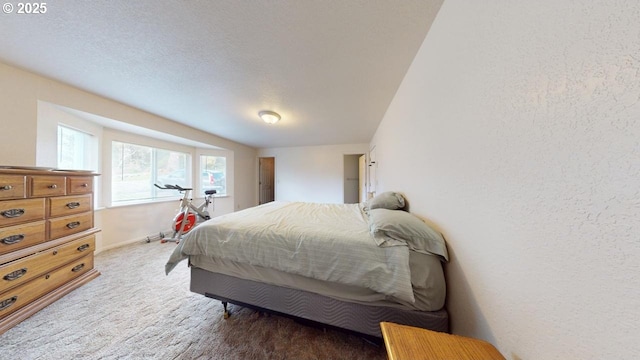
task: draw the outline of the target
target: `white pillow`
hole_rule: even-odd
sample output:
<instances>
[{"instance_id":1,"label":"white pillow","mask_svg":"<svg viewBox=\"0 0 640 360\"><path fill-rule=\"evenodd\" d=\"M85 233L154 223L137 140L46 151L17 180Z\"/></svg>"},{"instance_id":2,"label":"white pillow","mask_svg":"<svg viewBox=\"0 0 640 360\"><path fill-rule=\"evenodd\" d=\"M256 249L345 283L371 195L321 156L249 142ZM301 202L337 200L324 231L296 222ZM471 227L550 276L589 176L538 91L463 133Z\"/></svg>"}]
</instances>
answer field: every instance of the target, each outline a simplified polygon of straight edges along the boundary
<instances>
[{"instance_id":1,"label":"white pillow","mask_svg":"<svg viewBox=\"0 0 640 360\"><path fill-rule=\"evenodd\" d=\"M406 245L412 250L419 252L438 256L444 261L449 261L445 240L441 233L437 231L413 214L403 211L378 208L369 211L369 228L378 246L389 246ZM386 241L386 237L391 241Z\"/></svg>"},{"instance_id":2,"label":"white pillow","mask_svg":"<svg viewBox=\"0 0 640 360\"><path fill-rule=\"evenodd\" d=\"M378 208L382 208L391 210L402 209L406 206L405 198L400 193L394 192L388 191L390 192L384 192L366 201L364 206L365 210L369 210Z\"/></svg>"}]
</instances>

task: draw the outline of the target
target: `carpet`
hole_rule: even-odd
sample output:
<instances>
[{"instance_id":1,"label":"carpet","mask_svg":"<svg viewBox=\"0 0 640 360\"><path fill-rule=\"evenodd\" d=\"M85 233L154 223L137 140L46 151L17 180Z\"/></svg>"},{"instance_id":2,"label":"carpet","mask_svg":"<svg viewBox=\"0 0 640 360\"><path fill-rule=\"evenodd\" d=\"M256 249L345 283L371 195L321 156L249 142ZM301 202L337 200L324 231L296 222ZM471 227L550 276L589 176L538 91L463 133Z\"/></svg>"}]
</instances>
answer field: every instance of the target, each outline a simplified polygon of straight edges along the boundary
<instances>
[{"instance_id":1,"label":"carpet","mask_svg":"<svg viewBox=\"0 0 640 360\"><path fill-rule=\"evenodd\" d=\"M385 346L373 344L361 338L341 331L307 326L285 317L266 314L229 304L232 316L226 320L222 318L223 310L220 302L189 291L189 271L185 260L168 275L164 275L164 265L176 244L154 242L129 245L99 253L95 259L95 266L102 275L25 320L0 336L0 359L269 359L386 359Z\"/></svg>"}]
</instances>

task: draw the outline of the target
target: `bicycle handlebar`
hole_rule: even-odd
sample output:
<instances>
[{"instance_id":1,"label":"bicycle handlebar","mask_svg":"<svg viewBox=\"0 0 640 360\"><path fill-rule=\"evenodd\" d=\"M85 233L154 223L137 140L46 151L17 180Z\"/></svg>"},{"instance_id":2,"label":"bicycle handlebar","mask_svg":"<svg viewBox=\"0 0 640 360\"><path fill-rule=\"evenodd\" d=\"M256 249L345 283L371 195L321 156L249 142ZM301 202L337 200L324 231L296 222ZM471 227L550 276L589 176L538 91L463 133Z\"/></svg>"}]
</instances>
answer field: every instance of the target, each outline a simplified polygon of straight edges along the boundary
<instances>
[{"instance_id":1,"label":"bicycle handlebar","mask_svg":"<svg viewBox=\"0 0 640 360\"><path fill-rule=\"evenodd\" d=\"M160 189L165 189L176 190L180 191L193 190L192 188L183 188L178 185L174 185L166 184L162 187L157 184L154 184L154 186Z\"/></svg>"},{"instance_id":2,"label":"bicycle handlebar","mask_svg":"<svg viewBox=\"0 0 640 360\"><path fill-rule=\"evenodd\" d=\"M161 186L157 184L154 184L154 186L160 189L178 190L178 191L182 192L194 190L191 188L183 188L176 184L176 185L165 184L164 186ZM204 190L205 196L209 197L217 193L217 191L215 190Z\"/></svg>"}]
</instances>

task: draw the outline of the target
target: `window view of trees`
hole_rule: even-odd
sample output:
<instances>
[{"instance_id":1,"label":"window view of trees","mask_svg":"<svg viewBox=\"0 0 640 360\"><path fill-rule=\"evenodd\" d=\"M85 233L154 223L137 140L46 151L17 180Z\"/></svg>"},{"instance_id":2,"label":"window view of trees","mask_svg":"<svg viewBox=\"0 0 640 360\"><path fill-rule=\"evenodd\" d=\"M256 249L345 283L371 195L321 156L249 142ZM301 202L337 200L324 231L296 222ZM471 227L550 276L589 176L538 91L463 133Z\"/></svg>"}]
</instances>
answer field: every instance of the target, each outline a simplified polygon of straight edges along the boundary
<instances>
[{"instance_id":1,"label":"window view of trees","mask_svg":"<svg viewBox=\"0 0 640 360\"><path fill-rule=\"evenodd\" d=\"M189 185L190 179L187 166L189 158L189 154L144 146L113 141L112 146L112 202L150 199L175 196L175 191L157 189L154 184L163 184L179 185L185 187Z\"/></svg>"}]
</instances>

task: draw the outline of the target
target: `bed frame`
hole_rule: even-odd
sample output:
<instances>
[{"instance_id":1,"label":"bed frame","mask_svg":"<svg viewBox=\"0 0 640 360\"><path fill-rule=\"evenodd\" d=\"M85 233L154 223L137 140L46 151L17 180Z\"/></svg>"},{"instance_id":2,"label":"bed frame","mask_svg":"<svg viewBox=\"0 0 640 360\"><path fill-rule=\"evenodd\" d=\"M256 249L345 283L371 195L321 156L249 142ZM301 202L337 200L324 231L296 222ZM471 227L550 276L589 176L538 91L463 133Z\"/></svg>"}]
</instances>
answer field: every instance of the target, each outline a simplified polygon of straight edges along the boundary
<instances>
[{"instance_id":1,"label":"bed frame","mask_svg":"<svg viewBox=\"0 0 640 360\"><path fill-rule=\"evenodd\" d=\"M225 307L225 318L229 316L225 306L227 302L241 306L271 312L290 317L335 328L343 329L370 338L379 340L382 336L379 323L384 321L420 327L441 332L449 332L448 312L444 308L438 311L429 312L401 309L383 306L374 306L342 301L310 292L267 284L212 272L191 266L191 291L222 301Z\"/></svg>"}]
</instances>

